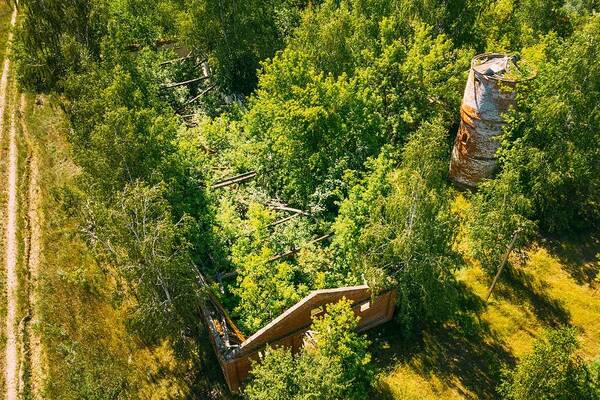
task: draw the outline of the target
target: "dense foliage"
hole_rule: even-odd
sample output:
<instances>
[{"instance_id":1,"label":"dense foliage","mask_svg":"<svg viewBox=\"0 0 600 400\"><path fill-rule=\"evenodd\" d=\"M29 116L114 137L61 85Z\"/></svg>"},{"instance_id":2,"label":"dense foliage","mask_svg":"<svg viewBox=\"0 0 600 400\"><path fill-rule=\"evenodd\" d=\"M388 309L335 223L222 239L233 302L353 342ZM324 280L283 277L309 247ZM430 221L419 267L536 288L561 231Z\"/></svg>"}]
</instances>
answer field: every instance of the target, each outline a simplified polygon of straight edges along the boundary
<instances>
[{"instance_id":1,"label":"dense foliage","mask_svg":"<svg viewBox=\"0 0 600 400\"><path fill-rule=\"evenodd\" d=\"M211 288L246 334L253 333L314 289L367 283L375 290L392 289L398 292L397 321L404 336L412 337L431 325L442 326L455 316L462 289L455 274L464 265L456 241L460 234L469 240L468 252L492 276L515 236L515 249L525 248L537 234L597 231L600 217L600 17L596 0L325 0L321 1L99 0L56 1L23 0L17 46L19 81L30 90L58 92L70 124L69 138L75 163L81 168L76 183L61 191L81 223L79 231L114 284L113 307L122 307L128 333L150 347L169 342L183 364L207 351L196 311L206 289L198 286L198 270L211 279ZM460 104L471 56L487 51L505 51L523 56L537 73L536 78L519 86L518 105L509 112L500 154L500 173L464 195L471 207L463 219L452 208L457 192L446 179L451 146L459 121ZM371 373L366 341L352 332L357 323L343 302L313 324L316 341L296 356L283 349L270 349L255 369L246 396L251 399L365 398ZM571 355L576 348L572 333L560 331L525 360L502 390L509 398L522 398L539 360L549 356L556 364L557 394L565 386L564 370L577 389L581 370ZM255 171L254 180L219 188L211 186L227 177ZM117 389L134 397L135 388L124 383ZM75 371L86 381L86 371ZM198 360L198 370L208 364Z\"/></svg>"},{"instance_id":2,"label":"dense foliage","mask_svg":"<svg viewBox=\"0 0 600 400\"><path fill-rule=\"evenodd\" d=\"M600 112L597 107L600 96L600 69L597 61L600 57L599 37L600 17L596 15L582 21L578 30L569 39L557 39L553 34L539 45L540 59L539 74L533 81L526 95L521 98L519 110L513 116L506 139L504 158L504 167L518 174L523 194L532 202L541 226L545 229L556 232L597 228L599 223L600 177L600 136L597 131L600 124Z\"/></svg>"},{"instance_id":3,"label":"dense foliage","mask_svg":"<svg viewBox=\"0 0 600 400\"><path fill-rule=\"evenodd\" d=\"M408 140L400 157L402 161L397 169L391 169L385 150L381 155L371 176L367 176L365 185L357 185L342 205L335 227L338 235L334 244L339 252L340 262L362 267L372 286L394 286L398 288L399 296L398 317L407 334L424 321L444 320L452 309L453 271L457 265L457 256L452 248L457 222L450 210L450 192L446 184L447 164L447 147L445 143L445 128L437 121L433 123L424 123ZM377 282L383 278L393 282ZM381 167L388 168L387 173L381 171Z\"/></svg>"},{"instance_id":4,"label":"dense foliage","mask_svg":"<svg viewBox=\"0 0 600 400\"><path fill-rule=\"evenodd\" d=\"M497 179L484 182L480 187L478 192L473 197L472 205L473 209L467 221L468 229L471 240L471 251L474 257L479 260L484 270L489 274L493 275L512 241L514 249L522 248L528 241L534 229L533 222L528 218L531 214L531 201L523 195L521 185L514 171L506 170L499 175Z\"/></svg>"},{"instance_id":5,"label":"dense foliage","mask_svg":"<svg viewBox=\"0 0 600 400\"><path fill-rule=\"evenodd\" d=\"M358 321L351 308L351 302L344 300L329 305L325 316L315 319L310 329L313 335L308 345L297 355L292 355L288 348L268 349L260 364L255 364L252 371L252 381L245 390L245 397L250 400L275 399L288 400L313 399L340 400L345 399L356 400L365 398L372 376L372 371L369 365L370 356L367 351L368 341L354 332Z\"/></svg>"},{"instance_id":6,"label":"dense foliage","mask_svg":"<svg viewBox=\"0 0 600 400\"><path fill-rule=\"evenodd\" d=\"M306 22L296 32L290 46L266 65L259 81L259 86L242 121L242 128L252 144L251 151L257 154L252 166L264 176L263 182L271 193L303 206L316 205L331 212L344 193L339 190L344 187L343 176L346 170L360 170L368 157L376 156L383 143L401 145L422 121L442 114L450 125L456 117L452 110L459 106L464 71L468 65L467 53L453 48L451 40L443 35L434 37L430 28L421 23L400 21L392 14L375 16L384 20L382 24L374 25L367 8L342 4L339 8L328 2L315 15L308 14ZM349 49L362 49L355 54Z\"/></svg>"},{"instance_id":7,"label":"dense foliage","mask_svg":"<svg viewBox=\"0 0 600 400\"><path fill-rule=\"evenodd\" d=\"M235 93L248 94L256 87L256 71L260 66L261 61L274 55L275 51L281 48L285 37L297 23L300 17L299 8L306 2L302 0L255 0L239 2L233 1L223 1L195 0L186 5L187 12L181 23L183 35L191 50L205 55L217 71L218 80Z\"/></svg>"},{"instance_id":8,"label":"dense foliage","mask_svg":"<svg viewBox=\"0 0 600 400\"><path fill-rule=\"evenodd\" d=\"M522 400L534 398L547 400L556 399L597 399L600 394L600 382L597 377L575 353L579 346L575 330L571 328L562 328L547 332L545 337L537 341L532 352L521 359L519 363L515 369L507 372L499 391L503 398L514 400Z\"/></svg>"}]
</instances>

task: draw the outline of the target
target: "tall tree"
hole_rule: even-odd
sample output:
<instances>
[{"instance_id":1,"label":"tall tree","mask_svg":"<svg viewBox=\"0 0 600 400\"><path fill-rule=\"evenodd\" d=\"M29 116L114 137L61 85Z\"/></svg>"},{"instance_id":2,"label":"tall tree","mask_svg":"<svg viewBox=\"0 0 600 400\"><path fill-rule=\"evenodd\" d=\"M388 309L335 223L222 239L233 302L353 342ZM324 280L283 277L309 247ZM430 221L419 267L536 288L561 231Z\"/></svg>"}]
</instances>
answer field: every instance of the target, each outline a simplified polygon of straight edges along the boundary
<instances>
[{"instance_id":1,"label":"tall tree","mask_svg":"<svg viewBox=\"0 0 600 400\"><path fill-rule=\"evenodd\" d=\"M597 61L600 57L600 16L595 15L584 20L571 37L564 41L550 38L541 57L538 76L532 81L529 89L523 91L517 112L510 119L509 131L505 138L503 159L504 169L515 171L523 188L523 192L531 201L540 226L545 231L559 231L597 228L600 221L600 136L597 131L600 124L600 112L598 105L600 98L600 67Z\"/></svg>"},{"instance_id":2,"label":"tall tree","mask_svg":"<svg viewBox=\"0 0 600 400\"><path fill-rule=\"evenodd\" d=\"M106 1L78 0L66 2L62 1L26 0L19 3L21 10L20 24L18 32L17 51L19 62L19 74L21 82L31 88L42 90L53 90L60 86L60 82L65 75L70 72L79 72L86 68L90 60L97 60L100 55L100 47L102 39L105 34L108 20Z\"/></svg>"},{"instance_id":3,"label":"tall tree","mask_svg":"<svg viewBox=\"0 0 600 400\"><path fill-rule=\"evenodd\" d=\"M485 182L479 186L478 191L472 198L472 206L467 219L467 228L470 239L470 246L474 257L480 262L483 269L490 275L495 274L513 237L517 234L514 244L514 249L519 249L527 243L535 229L535 224L530 220L531 214L531 203L523 193L517 175L510 171L504 171L500 176L493 180Z\"/></svg>"},{"instance_id":4,"label":"tall tree","mask_svg":"<svg viewBox=\"0 0 600 400\"><path fill-rule=\"evenodd\" d=\"M402 160L399 168L378 177L387 181L387 185L377 181L368 182L381 188L382 192L374 197L367 188L358 188L359 193L363 190L369 205L366 214L352 215L353 205L342 204L337 229L346 229L349 222L355 218L359 219L357 225L362 227L358 232L358 239L338 243L342 253L349 252L364 271L371 285L397 286L399 294L398 316L406 333L410 334L415 327L424 323L445 320L453 310L454 277L453 272L457 265L457 256L452 247L457 230L456 219L450 211L451 194L446 184L448 146L445 138L446 130L438 121L423 124L409 139L402 152ZM360 200L361 194L350 197L346 202ZM367 220L360 221L365 215Z\"/></svg>"},{"instance_id":5,"label":"tall tree","mask_svg":"<svg viewBox=\"0 0 600 400\"><path fill-rule=\"evenodd\" d=\"M562 328L548 331L544 337L535 342L533 351L529 354L522 358L514 370L505 372L505 377L499 388L499 393L506 399L514 400L539 399L548 400L571 399L590 400L597 399L600 394L600 382L592 380L588 368L576 353L580 345L574 328Z\"/></svg>"},{"instance_id":6,"label":"tall tree","mask_svg":"<svg viewBox=\"0 0 600 400\"><path fill-rule=\"evenodd\" d=\"M351 303L344 299L337 303L328 305L326 315L313 321L311 328L314 340L301 350L299 355L293 356L288 348L268 349L262 361L253 365L251 373L251 380L244 393L248 400L278 399L283 400L307 400L312 399L335 400L356 400L365 398L372 379L372 370L369 364L370 356L367 351L368 341L355 332L358 320L351 308Z\"/></svg>"},{"instance_id":7,"label":"tall tree","mask_svg":"<svg viewBox=\"0 0 600 400\"><path fill-rule=\"evenodd\" d=\"M251 0L247 1L225 0L214 1L200 0L192 0L188 7L189 12L183 20L182 27L184 37L191 49L198 53L206 56L217 71L217 77L226 89L235 93L248 94L255 88L257 80L256 74L262 60L273 56L283 45L284 36L297 23L299 8L305 2L292 0L278 1Z\"/></svg>"},{"instance_id":8,"label":"tall tree","mask_svg":"<svg viewBox=\"0 0 600 400\"><path fill-rule=\"evenodd\" d=\"M167 336L177 341L184 338L186 330L197 326L197 316L195 311L199 305L199 295L195 274L189 253L191 246L186 237L186 230L190 228L190 221L185 218L173 223L170 207L162 196L163 187L147 187L140 183L133 183L117 194L114 204L109 208L102 204L90 203L86 208L87 224L83 227L83 231L99 259L105 262L109 271L116 272L115 277L126 294L135 298L135 304L130 309L129 321L146 343L156 343Z\"/></svg>"},{"instance_id":9,"label":"tall tree","mask_svg":"<svg viewBox=\"0 0 600 400\"><path fill-rule=\"evenodd\" d=\"M345 170L359 168L367 157L375 153L381 143L380 118L375 110L377 101L368 91L359 87L356 81L343 77L335 78L326 76L313 68L306 56L299 52L285 51L266 66L255 98L251 102L249 111L244 117L244 126L254 145L251 151L257 153L256 166L262 181L273 194L283 197L293 204L304 206L313 203L330 206L336 198L336 188Z\"/></svg>"}]
</instances>

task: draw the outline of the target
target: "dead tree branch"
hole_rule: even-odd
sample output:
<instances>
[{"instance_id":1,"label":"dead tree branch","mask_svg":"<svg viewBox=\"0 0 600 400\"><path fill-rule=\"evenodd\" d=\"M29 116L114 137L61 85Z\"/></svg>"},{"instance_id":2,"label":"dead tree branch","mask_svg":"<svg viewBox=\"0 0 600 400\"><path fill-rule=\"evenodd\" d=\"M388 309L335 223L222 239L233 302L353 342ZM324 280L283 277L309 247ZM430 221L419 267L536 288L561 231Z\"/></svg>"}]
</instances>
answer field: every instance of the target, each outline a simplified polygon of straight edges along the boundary
<instances>
[{"instance_id":1,"label":"dead tree branch","mask_svg":"<svg viewBox=\"0 0 600 400\"><path fill-rule=\"evenodd\" d=\"M519 235L523 231L519 227L514 233L503 259L493 280L486 297L485 302L487 303L494 289L498 279L502 272L507 262L509 256L513 249L515 243Z\"/></svg>"}]
</instances>

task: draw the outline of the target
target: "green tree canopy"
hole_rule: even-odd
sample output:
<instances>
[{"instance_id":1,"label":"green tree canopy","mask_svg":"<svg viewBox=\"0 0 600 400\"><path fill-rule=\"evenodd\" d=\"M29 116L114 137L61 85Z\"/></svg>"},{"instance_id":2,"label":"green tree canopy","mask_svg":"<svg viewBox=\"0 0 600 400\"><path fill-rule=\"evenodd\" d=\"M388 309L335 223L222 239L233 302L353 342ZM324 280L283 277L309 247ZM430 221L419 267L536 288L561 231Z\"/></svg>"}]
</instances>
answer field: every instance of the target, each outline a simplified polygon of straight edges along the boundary
<instances>
[{"instance_id":1,"label":"green tree canopy","mask_svg":"<svg viewBox=\"0 0 600 400\"><path fill-rule=\"evenodd\" d=\"M499 392L505 399L518 400L538 399L543 400L576 399L584 400L589 399L597 399L600 394L600 382L592 380L588 369L580 357L576 355L579 344L574 328L561 328L554 330L548 331L545 336L535 343L533 351L522 358L514 370L506 371L504 380L499 387Z\"/></svg>"},{"instance_id":2,"label":"green tree canopy","mask_svg":"<svg viewBox=\"0 0 600 400\"><path fill-rule=\"evenodd\" d=\"M400 167L385 174L386 159L378 161L373 177L366 178L367 187L357 186L350 197L342 205L335 229L340 232L340 240L335 242L342 260L348 255L357 268L363 270L370 284L375 287L395 285L399 292L399 303L398 316L406 333L410 333L416 325L445 319L452 309L454 288L453 270L457 267L457 257L452 247L456 231L457 222L450 210L451 194L446 183L448 147L445 139L446 129L438 122L426 123L410 137L403 150ZM380 193L375 194L373 188L378 188ZM387 156L384 151L380 157Z\"/></svg>"},{"instance_id":3,"label":"green tree canopy","mask_svg":"<svg viewBox=\"0 0 600 400\"><path fill-rule=\"evenodd\" d=\"M370 356L367 350L369 342L355 332L358 321L351 307L351 303L344 299L337 303L328 305L326 315L314 320L310 330L313 334L313 338L301 351L298 355L292 355L289 349L268 349L260 363L253 364L250 382L244 392L245 398L252 400L276 399L281 400L306 400L313 399L336 400L357 400L365 398L373 376L372 370L369 364Z\"/></svg>"},{"instance_id":4,"label":"green tree canopy","mask_svg":"<svg viewBox=\"0 0 600 400\"><path fill-rule=\"evenodd\" d=\"M185 217L174 223L169 204L163 199L161 186L149 187L139 183L133 183L117 194L114 204L109 208L100 203L88 203L84 210L88 225L83 227L84 235L96 253L98 258L106 263L108 269L116 268L116 278L126 294L133 296L137 303L130 308L129 322L146 342L152 343L168 336L178 341L186 327L198 326L195 310L199 305L199 293L196 283L196 277L190 257L191 246L186 237L186 230L190 229L190 220Z\"/></svg>"},{"instance_id":5,"label":"green tree canopy","mask_svg":"<svg viewBox=\"0 0 600 400\"><path fill-rule=\"evenodd\" d=\"M505 138L503 162L505 169L515 171L518 175L525 196L530 199L541 228L547 231L558 231L597 228L600 220L600 136L597 131L600 126L600 67L597 61L600 57L600 17L596 15L586 20L575 32L571 38L564 40L550 39L541 58L538 76L532 81L529 90L525 90L519 104L519 110L512 117L508 134Z\"/></svg>"},{"instance_id":6,"label":"green tree canopy","mask_svg":"<svg viewBox=\"0 0 600 400\"><path fill-rule=\"evenodd\" d=\"M472 196L472 208L469 212L466 223L470 239L470 246L473 256L480 262L482 267L488 274L494 275L502 260L512 239L516 235L514 246L517 249L525 245L529 240L535 228L534 224L529 218L531 214L531 203L523 193L517 176L514 172L507 170L502 173L496 179L485 182L480 185L477 193Z\"/></svg>"}]
</instances>

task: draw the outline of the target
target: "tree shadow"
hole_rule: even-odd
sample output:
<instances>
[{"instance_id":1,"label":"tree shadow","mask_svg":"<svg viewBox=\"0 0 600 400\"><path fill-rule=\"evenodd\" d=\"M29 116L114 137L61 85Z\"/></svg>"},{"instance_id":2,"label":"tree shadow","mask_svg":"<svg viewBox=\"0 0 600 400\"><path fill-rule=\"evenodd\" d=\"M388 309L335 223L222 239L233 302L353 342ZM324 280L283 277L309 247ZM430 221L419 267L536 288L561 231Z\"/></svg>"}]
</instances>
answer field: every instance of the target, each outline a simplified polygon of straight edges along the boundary
<instances>
[{"instance_id":1,"label":"tree shadow","mask_svg":"<svg viewBox=\"0 0 600 400\"><path fill-rule=\"evenodd\" d=\"M501 369L513 367L516 361L509 348L480 317L486 306L482 299L463 283L457 283L459 296L453 316L443 323L423 330L416 338L403 337L402 328L397 322L391 322L369 333L373 345L373 358L378 370L390 373L400 366L407 366L425 378L435 376L447 387L452 388L467 399L494 399L498 397L496 388L501 379ZM501 299L513 304L524 304L539 321L548 327L556 327L570 324L571 316L562 301L551 296L548 284L520 268L516 268L509 264L503 273L490 300ZM589 283L598 277L598 264L594 266L593 262L600 251L597 238L575 243L562 240L548 250L561 259L571 275L581 283ZM390 400L394 398L393 391L388 383L380 381L372 398Z\"/></svg>"},{"instance_id":2,"label":"tree shadow","mask_svg":"<svg viewBox=\"0 0 600 400\"><path fill-rule=\"evenodd\" d=\"M496 387L500 380L501 368L515 365L515 360L505 343L494 334L487 323L478 317L484 307L483 301L462 284L459 284L460 295L459 302L455 315L449 321L423 330L417 338L409 339L403 338L401 327L395 322L389 323L371 333L370 337L374 344L372 352L376 366L381 370L390 372L400 365L407 365L425 378L434 376L441 380L445 386L453 388L466 399L497 399ZM394 398L387 383L381 382L372 398L388 400Z\"/></svg>"},{"instance_id":3,"label":"tree shadow","mask_svg":"<svg viewBox=\"0 0 600 400\"><path fill-rule=\"evenodd\" d=\"M570 274L579 285L586 284L593 286L600 273L600 235L596 234L583 233L576 236L557 238L547 238L547 248L550 254L558 258L561 262L564 270Z\"/></svg>"},{"instance_id":4,"label":"tree shadow","mask_svg":"<svg viewBox=\"0 0 600 400\"><path fill-rule=\"evenodd\" d=\"M201 366L189 377L190 389L189 399L223 400L239 398L234 394L230 393L221 370L219 362L211 344L207 330L203 328L195 338L194 337L197 351L194 362Z\"/></svg>"},{"instance_id":5,"label":"tree shadow","mask_svg":"<svg viewBox=\"0 0 600 400\"><path fill-rule=\"evenodd\" d=\"M526 303L530 305L536 317L548 326L553 327L569 324L570 320L570 313L564 306L562 301L551 297L547 291L548 286L545 282L535 279L533 275L521 269L510 267L505 269L502 278L502 284L498 285L492 296L498 298L502 298L516 304L522 303Z\"/></svg>"}]
</instances>

